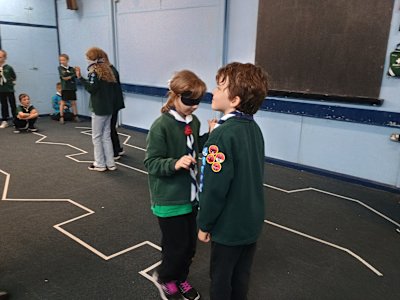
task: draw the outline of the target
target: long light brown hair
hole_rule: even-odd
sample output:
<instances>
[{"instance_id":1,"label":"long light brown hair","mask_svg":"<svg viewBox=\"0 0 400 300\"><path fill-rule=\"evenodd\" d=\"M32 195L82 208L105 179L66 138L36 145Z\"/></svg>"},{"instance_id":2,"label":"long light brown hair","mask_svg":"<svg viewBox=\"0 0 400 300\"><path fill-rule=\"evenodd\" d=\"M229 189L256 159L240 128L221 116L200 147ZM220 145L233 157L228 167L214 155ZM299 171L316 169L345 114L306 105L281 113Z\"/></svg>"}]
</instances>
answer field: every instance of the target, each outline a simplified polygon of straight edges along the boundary
<instances>
[{"instance_id":1,"label":"long light brown hair","mask_svg":"<svg viewBox=\"0 0 400 300\"><path fill-rule=\"evenodd\" d=\"M168 112L174 105L175 101L183 94L188 98L195 99L202 98L206 91L206 85L196 74L191 71L187 70L182 70L174 74L172 78L169 83L169 89L167 102L163 106L160 111L163 113Z\"/></svg>"},{"instance_id":2,"label":"long light brown hair","mask_svg":"<svg viewBox=\"0 0 400 300\"><path fill-rule=\"evenodd\" d=\"M90 60L96 62L89 66L89 72L93 72L97 75L100 80L103 80L109 82L116 82L116 79L109 64L107 55L106 55L105 51L97 47L93 47L89 49L88 49L86 53L86 57Z\"/></svg>"}]
</instances>

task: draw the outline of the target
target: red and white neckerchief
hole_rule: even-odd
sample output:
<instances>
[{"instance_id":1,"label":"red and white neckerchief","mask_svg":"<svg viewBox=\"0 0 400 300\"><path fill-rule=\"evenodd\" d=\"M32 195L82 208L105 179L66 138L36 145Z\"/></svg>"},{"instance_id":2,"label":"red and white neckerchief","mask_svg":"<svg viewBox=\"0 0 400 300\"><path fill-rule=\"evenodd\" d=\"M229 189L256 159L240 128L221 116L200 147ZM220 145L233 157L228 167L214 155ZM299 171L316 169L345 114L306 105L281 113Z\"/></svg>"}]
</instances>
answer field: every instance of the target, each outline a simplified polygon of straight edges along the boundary
<instances>
[{"instance_id":1,"label":"red and white neckerchief","mask_svg":"<svg viewBox=\"0 0 400 300\"><path fill-rule=\"evenodd\" d=\"M197 156L196 152L194 148L194 139L192 131L189 124L191 123L193 119L192 115L189 115L184 118L180 115L174 110L170 108L169 112L175 119L176 121L181 122L186 124L184 132L186 136L186 144L187 154L192 156L196 161L196 155ZM189 169L191 178L191 196L190 201L198 201L198 193L197 174L198 170L197 169L197 164L193 164Z\"/></svg>"}]
</instances>

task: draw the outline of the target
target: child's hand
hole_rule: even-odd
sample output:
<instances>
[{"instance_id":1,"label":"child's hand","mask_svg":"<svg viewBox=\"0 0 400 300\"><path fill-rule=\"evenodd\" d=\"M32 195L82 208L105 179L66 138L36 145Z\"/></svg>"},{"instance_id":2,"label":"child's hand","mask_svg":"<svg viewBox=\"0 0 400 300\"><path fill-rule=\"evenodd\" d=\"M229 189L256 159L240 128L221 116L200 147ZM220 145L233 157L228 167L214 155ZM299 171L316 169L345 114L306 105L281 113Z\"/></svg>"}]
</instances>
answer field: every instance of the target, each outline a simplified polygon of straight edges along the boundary
<instances>
[{"instance_id":1,"label":"child's hand","mask_svg":"<svg viewBox=\"0 0 400 300\"><path fill-rule=\"evenodd\" d=\"M188 170L192 164L196 164L196 161L192 156L188 155L184 155L176 162L175 166L175 170L183 169L187 169Z\"/></svg>"},{"instance_id":2,"label":"child's hand","mask_svg":"<svg viewBox=\"0 0 400 300\"><path fill-rule=\"evenodd\" d=\"M206 243L210 241L210 233L206 232L203 232L203 231L199 229L198 235L198 239L201 241Z\"/></svg>"},{"instance_id":3,"label":"child's hand","mask_svg":"<svg viewBox=\"0 0 400 300\"><path fill-rule=\"evenodd\" d=\"M208 120L209 132L210 133L211 133L215 126L218 122L217 119L213 118L215 119Z\"/></svg>"},{"instance_id":4,"label":"child's hand","mask_svg":"<svg viewBox=\"0 0 400 300\"><path fill-rule=\"evenodd\" d=\"M81 70L79 66L76 66L75 69L76 77L80 78L81 76Z\"/></svg>"}]
</instances>

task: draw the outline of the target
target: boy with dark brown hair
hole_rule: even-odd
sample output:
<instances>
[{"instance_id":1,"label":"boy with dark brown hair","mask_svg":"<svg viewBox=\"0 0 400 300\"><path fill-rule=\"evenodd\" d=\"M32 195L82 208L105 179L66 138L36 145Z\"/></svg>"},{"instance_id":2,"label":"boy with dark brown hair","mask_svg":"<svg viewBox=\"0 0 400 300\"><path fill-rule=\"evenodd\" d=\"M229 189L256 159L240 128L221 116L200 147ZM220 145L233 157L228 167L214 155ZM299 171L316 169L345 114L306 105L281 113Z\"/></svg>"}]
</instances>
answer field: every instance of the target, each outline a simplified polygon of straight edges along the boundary
<instances>
[{"instance_id":1,"label":"boy with dark brown hair","mask_svg":"<svg viewBox=\"0 0 400 300\"><path fill-rule=\"evenodd\" d=\"M261 130L252 117L257 112L266 97L268 89L267 75L261 68L252 64L230 63L219 70L216 77L217 85L213 92L212 108L224 114L210 135L203 149L203 155L200 180L200 204L198 222L199 229L198 238L204 242L212 241L210 268L211 284L210 295L212 300L230 299L243 300L247 298L251 267L256 247L256 242L260 235L264 220L264 189L263 185L264 163L264 141Z\"/></svg>"}]
</instances>

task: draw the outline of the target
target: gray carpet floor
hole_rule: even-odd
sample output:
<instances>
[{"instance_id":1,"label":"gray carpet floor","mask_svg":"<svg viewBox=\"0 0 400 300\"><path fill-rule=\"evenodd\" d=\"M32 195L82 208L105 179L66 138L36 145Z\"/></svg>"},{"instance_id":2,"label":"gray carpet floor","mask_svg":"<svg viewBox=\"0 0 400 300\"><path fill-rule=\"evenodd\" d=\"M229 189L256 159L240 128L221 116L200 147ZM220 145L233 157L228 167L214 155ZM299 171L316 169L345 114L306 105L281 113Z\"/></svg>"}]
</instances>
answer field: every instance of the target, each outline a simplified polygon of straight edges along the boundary
<instances>
[{"instance_id":1,"label":"gray carpet floor","mask_svg":"<svg viewBox=\"0 0 400 300\"><path fill-rule=\"evenodd\" d=\"M160 233L156 219L150 212L147 179L143 163L146 134L126 129L119 129L121 143L125 142L124 149L127 153L118 162L118 171L101 173L89 171L87 167L93 158L89 121L62 125L43 117L38 121L39 133L13 134L12 128L0 129L0 192L2 196L0 203L0 290L7 289L11 294L11 299L159 299L157 289L141 272L160 261ZM265 164L266 184L265 191L266 223L258 245L253 269L249 299L400 299L400 234L396 232L400 218L399 194L373 189L271 164ZM190 274L190 280L202 295L202 299L208 299L209 280L208 275L209 245L198 243L198 249Z\"/></svg>"}]
</instances>

